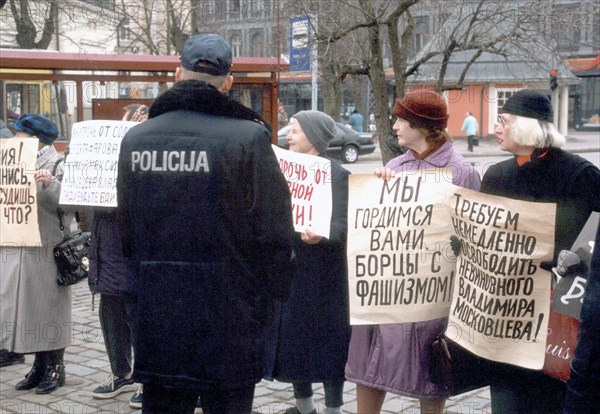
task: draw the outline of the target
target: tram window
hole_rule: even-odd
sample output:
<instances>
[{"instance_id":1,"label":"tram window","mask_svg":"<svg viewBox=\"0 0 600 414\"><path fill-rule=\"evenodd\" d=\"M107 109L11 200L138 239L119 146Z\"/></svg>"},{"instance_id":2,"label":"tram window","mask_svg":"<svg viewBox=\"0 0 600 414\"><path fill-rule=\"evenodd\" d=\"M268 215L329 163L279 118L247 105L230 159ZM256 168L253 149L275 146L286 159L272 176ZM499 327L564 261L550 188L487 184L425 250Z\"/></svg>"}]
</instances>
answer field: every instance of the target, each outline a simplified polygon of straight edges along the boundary
<instances>
[{"instance_id":1,"label":"tram window","mask_svg":"<svg viewBox=\"0 0 600 414\"><path fill-rule=\"evenodd\" d=\"M245 85L234 85L229 94L232 98L238 101L247 107L253 110L259 114L263 114L262 100L262 96L263 92L261 87L253 87Z\"/></svg>"},{"instance_id":2,"label":"tram window","mask_svg":"<svg viewBox=\"0 0 600 414\"><path fill-rule=\"evenodd\" d=\"M6 84L6 91L7 109L15 112L19 114L26 113L40 113L40 88L39 84Z\"/></svg>"}]
</instances>

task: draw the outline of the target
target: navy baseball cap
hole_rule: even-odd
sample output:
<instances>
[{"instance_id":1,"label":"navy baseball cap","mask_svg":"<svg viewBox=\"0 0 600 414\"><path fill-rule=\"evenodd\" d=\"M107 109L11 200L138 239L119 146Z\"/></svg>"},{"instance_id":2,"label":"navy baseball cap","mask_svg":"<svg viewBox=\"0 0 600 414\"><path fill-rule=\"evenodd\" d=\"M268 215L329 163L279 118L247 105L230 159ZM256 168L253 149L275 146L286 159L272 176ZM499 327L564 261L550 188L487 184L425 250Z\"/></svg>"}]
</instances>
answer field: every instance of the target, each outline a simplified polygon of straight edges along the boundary
<instances>
[{"instance_id":1,"label":"navy baseball cap","mask_svg":"<svg viewBox=\"0 0 600 414\"><path fill-rule=\"evenodd\" d=\"M201 34L189 38L184 45L181 57L181 66L185 69L190 71L207 73L213 75L225 75L231 72L232 58L232 52L230 47L226 41L221 37L215 34ZM210 65L198 65L199 62L206 62Z\"/></svg>"},{"instance_id":2,"label":"navy baseball cap","mask_svg":"<svg viewBox=\"0 0 600 414\"><path fill-rule=\"evenodd\" d=\"M25 132L30 135L35 136L41 141L46 144L50 144L55 141L58 136L58 130L56 125L47 117L43 115L31 113L27 113L22 115L15 121L11 127L15 131Z\"/></svg>"}]
</instances>

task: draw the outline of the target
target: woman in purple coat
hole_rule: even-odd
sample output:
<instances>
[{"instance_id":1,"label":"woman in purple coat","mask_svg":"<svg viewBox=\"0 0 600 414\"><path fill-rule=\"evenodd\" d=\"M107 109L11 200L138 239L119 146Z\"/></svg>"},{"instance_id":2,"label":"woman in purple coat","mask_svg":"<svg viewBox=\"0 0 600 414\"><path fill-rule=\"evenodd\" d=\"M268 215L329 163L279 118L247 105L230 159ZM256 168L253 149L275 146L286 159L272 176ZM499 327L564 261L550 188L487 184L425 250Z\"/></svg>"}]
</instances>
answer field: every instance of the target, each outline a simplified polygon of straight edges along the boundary
<instances>
[{"instance_id":1,"label":"woman in purple coat","mask_svg":"<svg viewBox=\"0 0 600 414\"><path fill-rule=\"evenodd\" d=\"M357 412L375 414L380 412L387 391L397 394L420 399L421 413L441 413L449 393L444 387L431 382L428 372L431 342L445 329L447 317L424 322L365 326L353 326L346 370L346 379L357 384ZM397 172L443 168L450 168L453 184L475 190L480 188L480 177L472 165L453 149L451 139L445 130L448 118L447 107L443 98L435 92L424 90L416 90L405 95L402 100L396 100L393 111L398 118L393 127L400 145L409 149L406 153L393 159L382 169L375 170L375 174L388 180Z\"/></svg>"}]
</instances>

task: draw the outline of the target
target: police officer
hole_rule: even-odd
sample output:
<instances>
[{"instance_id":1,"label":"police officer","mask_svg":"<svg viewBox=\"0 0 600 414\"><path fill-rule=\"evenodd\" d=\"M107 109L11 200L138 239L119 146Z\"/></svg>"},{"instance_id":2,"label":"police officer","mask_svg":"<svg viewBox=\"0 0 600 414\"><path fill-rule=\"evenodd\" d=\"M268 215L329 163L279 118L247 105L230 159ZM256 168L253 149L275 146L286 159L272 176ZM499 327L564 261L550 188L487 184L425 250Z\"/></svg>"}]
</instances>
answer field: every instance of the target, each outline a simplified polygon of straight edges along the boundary
<instances>
[{"instance_id":1,"label":"police officer","mask_svg":"<svg viewBox=\"0 0 600 414\"><path fill-rule=\"evenodd\" d=\"M290 194L271 147L271 133L258 114L225 95L232 85L232 52L225 40L213 33L193 36L185 43L174 86L156 99L150 109L148 120L130 130L122 142L117 186L119 206L123 213L124 249L137 263L135 296L137 300L134 381L144 383L143 413L193 413L196 399L200 394L204 413L250 413L255 385L264 374L266 329L271 320L274 300L287 297L291 278L290 263L293 234Z\"/></svg>"}]
</instances>

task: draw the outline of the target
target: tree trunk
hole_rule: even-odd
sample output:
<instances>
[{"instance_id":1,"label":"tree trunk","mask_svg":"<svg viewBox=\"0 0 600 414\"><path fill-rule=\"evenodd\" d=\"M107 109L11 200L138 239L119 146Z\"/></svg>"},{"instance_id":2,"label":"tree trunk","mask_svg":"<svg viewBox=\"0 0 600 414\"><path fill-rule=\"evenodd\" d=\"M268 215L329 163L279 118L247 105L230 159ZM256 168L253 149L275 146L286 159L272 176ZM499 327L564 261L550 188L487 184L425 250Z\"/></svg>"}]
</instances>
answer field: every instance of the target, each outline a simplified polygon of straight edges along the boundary
<instances>
[{"instance_id":1,"label":"tree trunk","mask_svg":"<svg viewBox=\"0 0 600 414\"><path fill-rule=\"evenodd\" d=\"M342 81L340 75L341 70L338 63L339 59L339 44L329 44L318 41L318 50L327 52L318 59L321 78L322 82L320 84L323 100L323 111L332 117L336 122L340 121L341 92L342 88Z\"/></svg>"},{"instance_id":2,"label":"tree trunk","mask_svg":"<svg viewBox=\"0 0 600 414\"><path fill-rule=\"evenodd\" d=\"M388 92L383 63L382 52L380 42L380 29L378 25L374 25L368 29L371 55L371 65L369 69L369 77L371 82L375 106L375 117L377 134L384 165L395 156L392 151L387 145L387 138L390 131L390 121Z\"/></svg>"},{"instance_id":3,"label":"tree trunk","mask_svg":"<svg viewBox=\"0 0 600 414\"><path fill-rule=\"evenodd\" d=\"M323 111L332 117L335 121L340 122L341 92L341 81L335 72L334 65L326 65L320 70L323 78L322 86L323 92L323 105L324 103Z\"/></svg>"},{"instance_id":4,"label":"tree trunk","mask_svg":"<svg viewBox=\"0 0 600 414\"><path fill-rule=\"evenodd\" d=\"M29 14L29 8L27 0L19 0L18 7L14 0L10 0L11 11L15 21L17 33L16 40L19 48L26 49L35 49L35 43L36 31L35 26Z\"/></svg>"},{"instance_id":5,"label":"tree trunk","mask_svg":"<svg viewBox=\"0 0 600 414\"><path fill-rule=\"evenodd\" d=\"M36 44L36 49L47 49L51 42L56 28L55 24L57 20L58 14L58 5L56 0L50 1L50 7L48 15L45 20L41 38Z\"/></svg>"}]
</instances>

